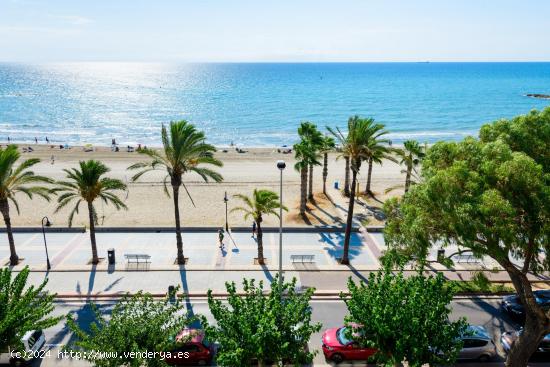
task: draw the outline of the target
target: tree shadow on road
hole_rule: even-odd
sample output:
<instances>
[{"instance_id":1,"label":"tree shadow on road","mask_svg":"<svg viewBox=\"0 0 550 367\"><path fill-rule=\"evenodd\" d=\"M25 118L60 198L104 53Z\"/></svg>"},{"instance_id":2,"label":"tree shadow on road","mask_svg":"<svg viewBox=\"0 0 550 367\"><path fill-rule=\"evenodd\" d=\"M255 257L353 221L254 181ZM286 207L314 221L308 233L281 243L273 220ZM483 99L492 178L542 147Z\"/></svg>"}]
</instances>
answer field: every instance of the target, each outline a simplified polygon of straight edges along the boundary
<instances>
[{"instance_id":1,"label":"tree shadow on road","mask_svg":"<svg viewBox=\"0 0 550 367\"><path fill-rule=\"evenodd\" d=\"M193 305L189 296L189 289L187 277L187 271L184 265L179 265L179 270L182 288L183 294L183 298L187 313L187 317L194 318L195 316ZM200 322L196 319L189 327L196 328L200 328Z\"/></svg>"}]
</instances>

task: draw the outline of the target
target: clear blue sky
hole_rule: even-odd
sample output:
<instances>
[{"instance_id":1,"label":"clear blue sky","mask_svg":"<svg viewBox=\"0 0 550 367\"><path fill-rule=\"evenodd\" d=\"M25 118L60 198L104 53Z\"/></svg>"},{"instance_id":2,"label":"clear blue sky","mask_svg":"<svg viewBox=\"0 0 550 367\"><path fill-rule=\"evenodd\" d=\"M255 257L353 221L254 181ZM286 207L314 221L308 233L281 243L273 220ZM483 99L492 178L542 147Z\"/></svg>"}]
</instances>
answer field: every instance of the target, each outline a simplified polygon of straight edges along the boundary
<instances>
[{"instance_id":1,"label":"clear blue sky","mask_svg":"<svg viewBox=\"0 0 550 367\"><path fill-rule=\"evenodd\" d=\"M550 61L550 1L546 0L259 0L89 0L0 0L0 61L94 61L99 60L122 61L417 61L421 60L442 61Z\"/></svg>"}]
</instances>

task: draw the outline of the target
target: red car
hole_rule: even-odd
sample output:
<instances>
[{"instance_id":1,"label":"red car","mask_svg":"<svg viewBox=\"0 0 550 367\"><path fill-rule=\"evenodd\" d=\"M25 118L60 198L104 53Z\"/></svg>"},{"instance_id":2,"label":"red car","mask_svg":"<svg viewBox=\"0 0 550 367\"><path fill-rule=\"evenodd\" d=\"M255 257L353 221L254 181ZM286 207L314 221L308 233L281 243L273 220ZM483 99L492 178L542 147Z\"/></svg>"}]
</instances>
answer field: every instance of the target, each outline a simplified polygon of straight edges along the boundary
<instances>
[{"instance_id":1,"label":"red car","mask_svg":"<svg viewBox=\"0 0 550 367\"><path fill-rule=\"evenodd\" d=\"M322 348L326 359L334 362L339 363L345 360L366 360L377 352L377 350L373 348L363 348L356 342L347 338L345 334L346 330L346 327L342 327L338 328L327 329L323 334L322 339Z\"/></svg>"},{"instance_id":2,"label":"red car","mask_svg":"<svg viewBox=\"0 0 550 367\"><path fill-rule=\"evenodd\" d=\"M199 329L192 329L186 328L179 333L176 338L178 340L186 339L190 337L191 339L187 342L169 353L165 359L165 362L169 365L173 366L186 365L210 365L214 354L214 349L212 344L205 340L204 331Z\"/></svg>"}]
</instances>

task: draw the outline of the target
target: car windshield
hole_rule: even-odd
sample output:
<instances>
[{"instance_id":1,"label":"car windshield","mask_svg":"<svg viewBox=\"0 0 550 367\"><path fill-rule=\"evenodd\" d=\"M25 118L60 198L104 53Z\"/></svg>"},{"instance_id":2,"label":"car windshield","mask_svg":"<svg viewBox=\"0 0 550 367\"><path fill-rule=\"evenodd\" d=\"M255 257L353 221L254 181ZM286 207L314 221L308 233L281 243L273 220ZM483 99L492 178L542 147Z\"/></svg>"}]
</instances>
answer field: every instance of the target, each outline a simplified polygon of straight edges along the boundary
<instances>
[{"instance_id":1,"label":"car windshield","mask_svg":"<svg viewBox=\"0 0 550 367\"><path fill-rule=\"evenodd\" d=\"M550 301L550 292L548 291L535 291L534 294L536 298L537 302L542 303L549 303Z\"/></svg>"},{"instance_id":2,"label":"car windshield","mask_svg":"<svg viewBox=\"0 0 550 367\"><path fill-rule=\"evenodd\" d=\"M482 327L479 326L469 325L466 330L462 338L475 337L487 339L490 339L490 337L486 330Z\"/></svg>"},{"instance_id":3,"label":"car windshield","mask_svg":"<svg viewBox=\"0 0 550 367\"><path fill-rule=\"evenodd\" d=\"M340 344L345 345L346 345L353 341L352 340L347 338L345 334L346 334L347 327L342 327L337 331L336 336Z\"/></svg>"}]
</instances>

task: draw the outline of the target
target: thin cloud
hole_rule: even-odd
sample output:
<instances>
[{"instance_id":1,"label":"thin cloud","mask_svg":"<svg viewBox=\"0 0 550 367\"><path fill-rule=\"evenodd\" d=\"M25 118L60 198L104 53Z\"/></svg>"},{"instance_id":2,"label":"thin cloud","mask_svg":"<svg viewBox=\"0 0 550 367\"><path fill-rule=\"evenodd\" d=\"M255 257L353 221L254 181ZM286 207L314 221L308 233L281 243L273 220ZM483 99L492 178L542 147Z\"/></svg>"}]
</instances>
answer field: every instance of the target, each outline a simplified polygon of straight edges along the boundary
<instances>
[{"instance_id":1,"label":"thin cloud","mask_svg":"<svg viewBox=\"0 0 550 367\"><path fill-rule=\"evenodd\" d=\"M70 25L77 26L83 26L89 24L93 22L93 20L89 18L77 15L50 15L51 19L52 18L58 19Z\"/></svg>"}]
</instances>

